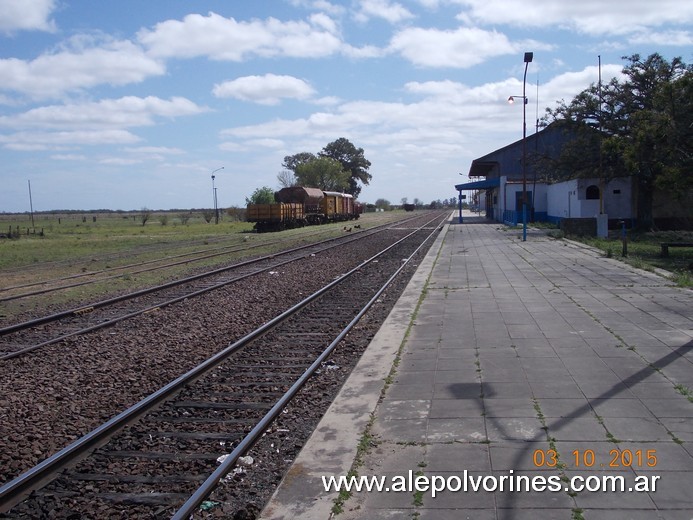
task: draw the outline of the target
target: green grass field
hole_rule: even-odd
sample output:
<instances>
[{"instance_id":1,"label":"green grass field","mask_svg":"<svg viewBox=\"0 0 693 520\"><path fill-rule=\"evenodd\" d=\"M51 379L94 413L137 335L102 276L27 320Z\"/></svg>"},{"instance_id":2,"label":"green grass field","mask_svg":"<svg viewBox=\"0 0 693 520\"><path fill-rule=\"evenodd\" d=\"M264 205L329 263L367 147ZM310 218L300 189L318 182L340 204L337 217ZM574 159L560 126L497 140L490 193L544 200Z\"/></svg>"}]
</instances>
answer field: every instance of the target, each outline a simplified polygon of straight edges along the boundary
<instances>
[{"instance_id":1,"label":"green grass field","mask_svg":"<svg viewBox=\"0 0 693 520\"><path fill-rule=\"evenodd\" d=\"M611 232L609 239L583 238L577 239L604 252L605 256L623 260L632 266L652 271L656 268L663 269L672 273L672 280L682 287L693 287L693 248L670 248L668 257L662 258L660 243L665 242L693 242L693 232L687 231L674 231L639 233L629 231L627 235L627 256L623 258L623 244L618 232Z\"/></svg>"},{"instance_id":2,"label":"green grass field","mask_svg":"<svg viewBox=\"0 0 693 520\"><path fill-rule=\"evenodd\" d=\"M207 223L201 214L187 214L163 212L152 212L143 226L141 212L124 213L44 214L35 215L33 225L29 215L0 215L0 234L11 234L18 238L0 240L0 269L14 268L38 263L67 261L116 254L130 251L139 255L158 246L193 246L222 237L252 231L252 224L230 220L228 215L221 219L219 224Z\"/></svg>"}]
</instances>

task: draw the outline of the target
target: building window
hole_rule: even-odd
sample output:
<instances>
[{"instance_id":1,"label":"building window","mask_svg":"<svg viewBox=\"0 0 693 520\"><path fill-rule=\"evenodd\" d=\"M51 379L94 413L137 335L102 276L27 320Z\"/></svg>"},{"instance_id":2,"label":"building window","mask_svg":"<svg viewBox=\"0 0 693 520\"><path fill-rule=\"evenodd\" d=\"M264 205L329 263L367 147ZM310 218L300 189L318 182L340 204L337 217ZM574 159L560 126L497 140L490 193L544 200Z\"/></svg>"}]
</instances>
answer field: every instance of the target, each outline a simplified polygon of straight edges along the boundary
<instances>
[{"instance_id":1,"label":"building window","mask_svg":"<svg viewBox=\"0 0 693 520\"><path fill-rule=\"evenodd\" d=\"M591 185L587 187L586 192L586 199L589 200L598 200L600 197L600 191L597 185Z\"/></svg>"},{"instance_id":2,"label":"building window","mask_svg":"<svg viewBox=\"0 0 693 520\"><path fill-rule=\"evenodd\" d=\"M621 190L619 189L614 189L613 192L614 195L618 195L621 194Z\"/></svg>"}]
</instances>

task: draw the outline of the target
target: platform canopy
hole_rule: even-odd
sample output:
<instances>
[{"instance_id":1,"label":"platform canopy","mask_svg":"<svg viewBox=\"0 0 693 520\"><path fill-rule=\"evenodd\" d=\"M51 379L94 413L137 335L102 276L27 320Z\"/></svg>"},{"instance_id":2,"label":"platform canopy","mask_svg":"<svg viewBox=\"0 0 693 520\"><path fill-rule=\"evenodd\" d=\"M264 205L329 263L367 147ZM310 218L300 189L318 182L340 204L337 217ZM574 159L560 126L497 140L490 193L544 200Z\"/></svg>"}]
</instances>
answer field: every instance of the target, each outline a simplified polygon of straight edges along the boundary
<instances>
[{"instance_id":1,"label":"platform canopy","mask_svg":"<svg viewBox=\"0 0 693 520\"><path fill-rule=\"evenodd\" d=\"M471 182L455 185L455 189L458 191L471 190L488 189L498 187L500 186L500 177L494 177L494 178Z\"/></svg>"}]
</instances>

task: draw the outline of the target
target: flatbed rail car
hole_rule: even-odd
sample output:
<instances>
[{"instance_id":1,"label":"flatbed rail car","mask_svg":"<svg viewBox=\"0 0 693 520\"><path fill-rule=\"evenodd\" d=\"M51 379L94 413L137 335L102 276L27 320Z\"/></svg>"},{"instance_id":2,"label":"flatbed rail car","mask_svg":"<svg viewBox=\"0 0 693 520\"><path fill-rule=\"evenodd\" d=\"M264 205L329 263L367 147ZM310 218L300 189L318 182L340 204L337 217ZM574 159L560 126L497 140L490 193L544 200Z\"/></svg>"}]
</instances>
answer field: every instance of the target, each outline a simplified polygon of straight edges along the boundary
<instances>
[{"instance_id":1,"label":"flatbed rail car","mask_svg":"<svg viewBox=\"0 0 693 520\"><path fill-rule=\"evenodd\" d=\"M305 220L304 205L296 203L276 203L274 204L251 204L247 206L246 219L249 222L256 222L255 226L258 232L260 232L305 226Z\"/></svg>"},{"instance_id":2,"label":"flatbed rail car","mask_svg":"<svg viewBox=\"0 0 693 520\"><path fill-rule=\"evenodd\" d=\"M352 195L338 192L324 191L315 188L301 187L286 187L275 193L275 204L252 204L248 206L246 220L255 223L255 229L259 232L276 231L308 225L314 225L337 221L342 221L358 219L362 210L361 205L356 202Z\"/></svg>"}]
</instances>

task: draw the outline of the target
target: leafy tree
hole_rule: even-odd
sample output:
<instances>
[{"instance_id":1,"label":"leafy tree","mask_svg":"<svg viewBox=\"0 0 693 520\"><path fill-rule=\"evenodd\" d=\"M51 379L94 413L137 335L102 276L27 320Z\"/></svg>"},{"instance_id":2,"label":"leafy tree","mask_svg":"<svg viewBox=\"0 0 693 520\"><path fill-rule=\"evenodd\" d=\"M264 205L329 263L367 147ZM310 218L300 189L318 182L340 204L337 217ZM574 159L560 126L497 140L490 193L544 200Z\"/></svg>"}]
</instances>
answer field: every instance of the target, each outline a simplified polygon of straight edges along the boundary
<instances>
[{"instance_id":1,"label":"leafy tree","mask_svg":"<svg viewBox=\"0 0 693 520\"><path fill-rule=\"evenodd\" d=\"M319 157L311 161L301 164L296 167L295 176L299 185L303 186L319 188L326 191L342 191L346 189L349 184L350 174L342 168L342 164L337 160L327 157Z\"/></svg>"},{"instance_id":2,"label":"leafy tree","mask_svg":"<svg viewBox=\"0 0 693 520\"><path fill-rule=\"evenodd\" d=\"M408 198L407 197L403 197L400 202L401 202L402 206L403 205L407 204L408 200Z\"/></svg>"},{"instance_id":3,"label":"leafy tree","mask_svg":"<svg viewBox=\"0 0 693 520\"><path fill-rule=\"evenodd\" d=\"M274 195L274 191L271 187L264 186L256 189L250 197L245 199L247 204L270 204L275 202Z\"/></svg>"},{"instance_id":4,"label":"leafy tree","mask_svg":"<svg viewBox=\"0 0 693 520\"><path fill-rule=\"evenodd\" d=\"M656 187L665 187L680 196L687 194L693 185L691 171L693 132L693 67L676 58L669 62L656 53L643 60L639 54L623 58L629 62L622 70L627 79L622 83L614 78L600 89L594 84L578 95L569 103L561 102L555 110L549 111L549 117L570 131L572 140L562 148L559 158L552 164L559 175L612 177L626 175L635 176L637 192L637 215L640 226L647 229L653 226L652 212L653 192Z\"/></svg>"},{"instance_id":5,"label":"leafy tree","mask_svg":"<svg viewBox=\"0 0 693 520\"><path fill-rule=\"evenodd\" d=\"M315 155L309 152L302 152L297 154L289 156L285 156L282 165L285 169L295 173L298 166L312 161L316 159Z\"/></svg>"},{"instance_id":6,"label":"leafy tree","mask_svg":"<svg viewBox=\"0 0 693 520\"><path fill-rule=\"evenodd\" d=\"M391 209L391 205L389 201L383 198L380 198L375 201L375 207L379 209L384 209L382 210L388 211Z\"/></svg>"},{"instance_id":7,"label":"leafy tree","mask_svg":"<svg viewBox=\"0 0 693 520\"><path fill-rule=\"evenodd\" d=\"M349 172L348 187L345 191L357 197L361 190L360 182L363 184L368 185L373 176L368 171L372 163L366 159L362 148L357 148L347 139L342 137L326 145L321 152L318 153L319 157L328 157L336 160L340 162L343 169Z\"/></svg>"}]
</instances>

